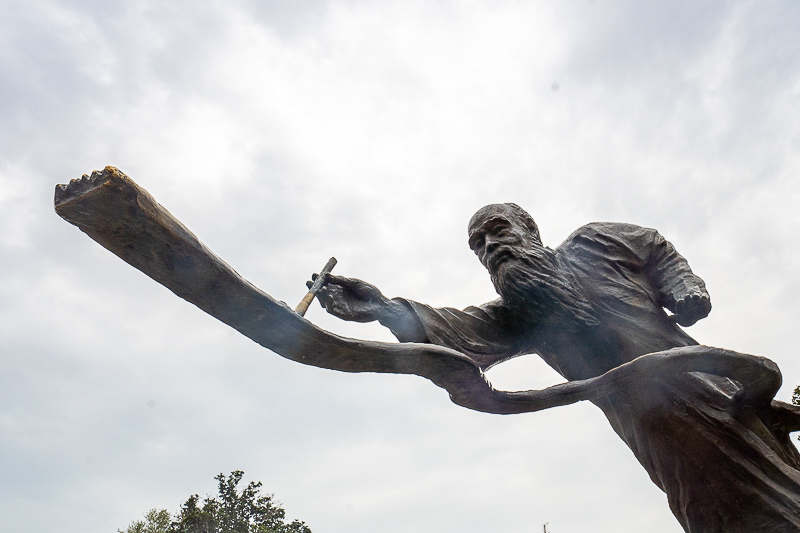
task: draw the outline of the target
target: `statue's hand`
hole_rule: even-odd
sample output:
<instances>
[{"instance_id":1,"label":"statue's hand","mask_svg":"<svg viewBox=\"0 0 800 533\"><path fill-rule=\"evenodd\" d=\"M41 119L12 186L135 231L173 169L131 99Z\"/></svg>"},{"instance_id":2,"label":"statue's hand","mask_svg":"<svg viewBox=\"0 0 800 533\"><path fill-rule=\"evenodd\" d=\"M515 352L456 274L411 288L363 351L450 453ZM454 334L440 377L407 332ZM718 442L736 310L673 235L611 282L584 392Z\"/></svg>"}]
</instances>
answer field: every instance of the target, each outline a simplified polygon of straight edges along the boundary
<instances>
[{"instance_id":1,"label":"statue's hand","mask_svg":"<svg viewBox=\"0 0 800 533\"><path fill-rule=\"evenodd\" d=\"M386 308L391 305L391 301L384 296L377 287L358 279L338 276L328 274L326 283L316 296L327 312L344 320L360 322L370 322L381 318ZM317 276L316 273L306 285L310 287Z\"/></svg>"},{"instance_id":2,"label":"statue's hand","mask_svg":"<svg viewBox=\"0 0 800 533\"><path fill-rule=\"evenodd\" d=\"M709 294L698 289L694 289L677 299L675 305L675 321L680 325L686 327L693 325L699 320L708 316L711 309L711 304Z\"/></svg>"}]
</instances>

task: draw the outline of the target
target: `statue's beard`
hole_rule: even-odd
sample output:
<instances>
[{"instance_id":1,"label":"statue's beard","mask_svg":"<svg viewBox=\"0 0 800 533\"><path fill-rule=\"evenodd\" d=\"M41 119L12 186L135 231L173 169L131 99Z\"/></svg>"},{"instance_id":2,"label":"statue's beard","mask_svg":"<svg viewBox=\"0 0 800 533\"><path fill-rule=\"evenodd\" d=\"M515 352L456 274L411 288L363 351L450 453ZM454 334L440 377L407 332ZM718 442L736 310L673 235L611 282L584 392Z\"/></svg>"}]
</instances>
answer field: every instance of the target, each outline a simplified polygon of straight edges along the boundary
<instances>
[{"instance_id":1,"label":"statue's beard","mask_svg":"<svg viewBox=\"0 0 800 533\"><path fill-rule=\"evenodd\" d=\"M496 290L511 309L537 322L546 317L555 315L560 318L566 318L580 325L593 326L598 324L598 320L592 307L582 293L581 289L575 278L557 266L554 252L547 248L540 246L529 250L510 250L511 256L490 272L491 278Z\"/></svg>"}]
</instances>

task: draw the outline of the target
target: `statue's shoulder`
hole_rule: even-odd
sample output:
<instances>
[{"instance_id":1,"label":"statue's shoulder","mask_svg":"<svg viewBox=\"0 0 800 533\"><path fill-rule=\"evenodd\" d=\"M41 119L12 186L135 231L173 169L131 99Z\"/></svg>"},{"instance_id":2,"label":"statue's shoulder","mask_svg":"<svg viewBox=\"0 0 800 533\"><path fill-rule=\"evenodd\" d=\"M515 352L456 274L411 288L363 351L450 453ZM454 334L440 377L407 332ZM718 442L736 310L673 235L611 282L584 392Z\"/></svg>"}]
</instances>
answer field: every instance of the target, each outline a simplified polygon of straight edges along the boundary
<instances>
[{"instance_id":1,"label":"statue's shoulder","mask_svg":"<svg viewBox=\"0 0 800 533\"><path fill-rule=\"evenodd\" d=\"M628 223L608 222L594 222L580 227L567 238L556 250L558 256L565 258L575 258L591 261L595 258L602 258L618 260L632 260L638 264L646 261L653 248L654 244L661 238L656 230Z\"/></svg>"},{"instance_id":2,"label":"statue's shoulder","mask_svg":"<svg viewBox=\"0 0 800 533\"><path fill-rule=\"evenodd\" d=\"M655 230L629 223L609 222L592 222L580 227L571 234L564 242L561 246L567 245L570 243L586 239L596 239L604 241L615 240L626 241L656 232Z\"/></svg>"}]
</instances>

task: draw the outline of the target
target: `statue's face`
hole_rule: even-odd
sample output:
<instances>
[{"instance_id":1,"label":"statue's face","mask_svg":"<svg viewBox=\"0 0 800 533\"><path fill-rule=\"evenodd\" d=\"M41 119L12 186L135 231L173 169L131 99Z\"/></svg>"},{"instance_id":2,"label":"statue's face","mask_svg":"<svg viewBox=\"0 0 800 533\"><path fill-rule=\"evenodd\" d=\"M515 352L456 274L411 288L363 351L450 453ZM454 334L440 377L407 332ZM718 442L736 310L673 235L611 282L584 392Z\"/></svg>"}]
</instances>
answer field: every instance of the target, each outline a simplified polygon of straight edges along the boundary
<instances>
[{"instance_id":1,"label":"statue's face","mask_svg":"<svg viewBox=\"0 0 800 533\"><path fill-rule=\"evenodd\" d=\"M534 237L526 226L520 221L518 216L503 204L488 206L478 211L471 221L469 228L469 245L484 266L492 273L497 272L501 265L507 261L519 256L521 252L535 244Z\"/></svg>"}]
</instances>

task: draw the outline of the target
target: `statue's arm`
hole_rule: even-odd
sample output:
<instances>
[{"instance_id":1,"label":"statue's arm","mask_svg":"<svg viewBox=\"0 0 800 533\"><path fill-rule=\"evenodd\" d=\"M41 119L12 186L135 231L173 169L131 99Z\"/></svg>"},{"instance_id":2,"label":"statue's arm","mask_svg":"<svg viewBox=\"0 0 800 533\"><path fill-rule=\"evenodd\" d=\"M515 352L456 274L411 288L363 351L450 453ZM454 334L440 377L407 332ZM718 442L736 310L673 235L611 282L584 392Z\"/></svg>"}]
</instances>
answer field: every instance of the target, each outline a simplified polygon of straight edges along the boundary
<instances>
[{"instance_id":1,"label":"statue's arm","mask_svg":"<svg viewBox=\"0 0 800 533\"><path fill-rule=\"evenodd\" d=\"M471 306L462 310L448 307L438 308L410 300L402 300L414 313L425 332L427 342L452 349L466 354L484 370L498 363L524 353L524 343L521 336L511 325L512 321L505 317L507 310L500 299L478 306Z\"/></svg>"},{"instance_id":2,"label":"statue's arm","mask_svg":"<svg viewBox=\"0 0 800 533\"><path fill-rule=\"evenodd\" d=\"M646 244L647 253L645 268L658 294L660 304L675 314L675 319L681 326L690 326L708 315L711 309L710 297L703 280L694 274L685 258L678 253L673 245L655 230L642 228L644 234L642 239Z\"/></svg>"},{"instance_id":3,"label":"statue's arm","mask_svg":"<svg viewBox=\"0 0 800 533\"><path fill-rule=\"evenodd\" d=\"M327 312L343 320L359 322L370 322L377 321L390 330L402 342L414 342L425 343L429 341L419 318L405 300L387 298L376 286L359 279L332 275L327 276L326 283L316 296Z\"/></svg>"},{"instance_id":4,"label":"statue's arm","mask_svg":"<svg viewBox=\"0 0 800 533\"><path fill-rule=\"evenodd\" d=\"M322 306L330 313L344 320L360 322L378 321L390 330L400 342L411 342L435 344L464 353L485 369L499 362L519 354L520 350L519 336L509 328L503 314L504 308L500 301L491 302L478 307L469 307L463 310L448 307L438 308L403 298L387 299L376 286L358 279L329 275L325 286L317 295Z\"/></svg>"}]
</instances>

